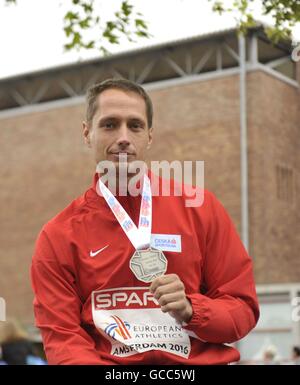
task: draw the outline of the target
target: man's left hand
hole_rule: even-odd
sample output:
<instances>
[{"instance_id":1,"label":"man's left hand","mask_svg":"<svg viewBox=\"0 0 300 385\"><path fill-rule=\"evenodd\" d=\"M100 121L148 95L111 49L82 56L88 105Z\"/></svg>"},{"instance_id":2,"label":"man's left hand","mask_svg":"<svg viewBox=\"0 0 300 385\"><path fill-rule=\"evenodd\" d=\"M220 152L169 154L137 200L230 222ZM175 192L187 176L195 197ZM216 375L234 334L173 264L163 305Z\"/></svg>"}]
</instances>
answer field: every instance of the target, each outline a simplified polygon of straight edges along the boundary
<instances>
[{"instance_id":1,"label":"man's left hand","mask_svg":"<svg viewBox=\"0 0 300 385\"><path fill-rule=\"evenodd\" d=\"M155 279L152 283L150 287L150 291L153 295L158 301L160 305L163 312L167 312L179 322L184 322L188 323L192 317L193 311L192 306L185 293L185 287L183 283L180 279L177 274L168 274L159 277Z\"/></svg>"}]
</instances>

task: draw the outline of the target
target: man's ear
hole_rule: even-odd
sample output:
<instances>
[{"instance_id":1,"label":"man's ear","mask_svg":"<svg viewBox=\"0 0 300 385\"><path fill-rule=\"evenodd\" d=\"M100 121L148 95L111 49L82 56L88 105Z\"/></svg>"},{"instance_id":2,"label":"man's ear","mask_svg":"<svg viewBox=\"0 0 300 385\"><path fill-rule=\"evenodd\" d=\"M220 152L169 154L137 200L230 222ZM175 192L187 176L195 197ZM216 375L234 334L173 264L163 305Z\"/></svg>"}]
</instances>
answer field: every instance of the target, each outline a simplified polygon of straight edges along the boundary
<instances>
[{"instance_id":1,"label":"man's ear","mask_svg":"<svg viewBox=\"0 0 300 385\"><path fill-rule=\"evenodd\" d=\"M83 134L84 140L87 146L90 147L91 147L91 143L90 132L91 128L89 124L85 121L84 120L82 124L83 130Z\"/></svg>"},{"instance_id":2,"label":"man's ear","mask_svg":"<svg viewBox=\"0 0 300 385\"><path fill-rule=\"evenodd\" d=\"M153 128L152 126L149 130L148 135L148 142L147 149L150 149L153 139Z\"/></svg>"}]
</instances>

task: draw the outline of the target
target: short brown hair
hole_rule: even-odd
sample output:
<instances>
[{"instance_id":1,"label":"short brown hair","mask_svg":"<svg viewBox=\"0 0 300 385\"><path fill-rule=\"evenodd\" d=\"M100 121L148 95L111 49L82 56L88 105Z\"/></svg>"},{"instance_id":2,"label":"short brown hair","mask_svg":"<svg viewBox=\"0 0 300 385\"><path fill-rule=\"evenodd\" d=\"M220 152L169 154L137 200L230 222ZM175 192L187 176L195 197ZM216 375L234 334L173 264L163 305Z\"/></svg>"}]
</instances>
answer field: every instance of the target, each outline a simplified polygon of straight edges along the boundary
<instances>
[{"instance_id":1,"label":"short brown hair","mask_svg":"<svg viewBox=\"0 0 300 385\"><path fill-rule=\"evenodd\" d=\"M149 128L153 127L152 126L153 112L153 107L152 102L149 96L143 88L138 84L133 82L126 79L108 79L100 83L95 84L88 89L86 99L87 99L86 118L87 123L91 122L93 118L97 108L97 98L104 90L111 89L118 89L133 92L141 96L145 100L147 120Z\"/></svg>"}]
</instances>

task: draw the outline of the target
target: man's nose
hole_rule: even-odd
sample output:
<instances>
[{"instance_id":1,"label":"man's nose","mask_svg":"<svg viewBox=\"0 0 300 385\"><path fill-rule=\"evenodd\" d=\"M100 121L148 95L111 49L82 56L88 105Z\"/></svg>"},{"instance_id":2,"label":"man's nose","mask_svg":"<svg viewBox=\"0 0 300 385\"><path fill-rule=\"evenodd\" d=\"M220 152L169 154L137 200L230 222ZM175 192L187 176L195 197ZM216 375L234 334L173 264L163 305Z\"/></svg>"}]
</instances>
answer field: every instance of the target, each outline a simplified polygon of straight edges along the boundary
<instances>
[{"instance_id":1,"label":"man's nose","mask_svg":"<svg viewBox=\"0 0 300 385\"><path fill-rule=\"evenodd\" d=\"M120 146L128 146L130 143L129 134L128 129L126 124L122 124L120 127L118 134L117 144Z\"/></svg>"}]
</instances>

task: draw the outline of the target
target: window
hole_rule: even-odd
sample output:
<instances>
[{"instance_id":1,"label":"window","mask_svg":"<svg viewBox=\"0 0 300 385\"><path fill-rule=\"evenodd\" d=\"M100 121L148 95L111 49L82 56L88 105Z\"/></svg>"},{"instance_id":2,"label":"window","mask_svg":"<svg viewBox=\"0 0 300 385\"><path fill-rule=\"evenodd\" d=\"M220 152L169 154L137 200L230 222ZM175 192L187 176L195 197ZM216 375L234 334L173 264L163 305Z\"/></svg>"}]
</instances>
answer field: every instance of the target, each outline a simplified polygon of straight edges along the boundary
<instances>
[{"instance_id":1,"label":"window","mask_svg":"<svg viewBox=\"0 0 300 385\"><path fill-rule=\"evenodd\" d=\"M277 165L276 168L276 176L277 194L277 198L281 200L289 202L293 202L293 188L294 184L293 179L293 169L290 168Z\"/></svg>"}]
</instances>

